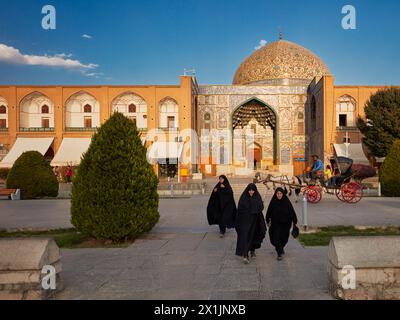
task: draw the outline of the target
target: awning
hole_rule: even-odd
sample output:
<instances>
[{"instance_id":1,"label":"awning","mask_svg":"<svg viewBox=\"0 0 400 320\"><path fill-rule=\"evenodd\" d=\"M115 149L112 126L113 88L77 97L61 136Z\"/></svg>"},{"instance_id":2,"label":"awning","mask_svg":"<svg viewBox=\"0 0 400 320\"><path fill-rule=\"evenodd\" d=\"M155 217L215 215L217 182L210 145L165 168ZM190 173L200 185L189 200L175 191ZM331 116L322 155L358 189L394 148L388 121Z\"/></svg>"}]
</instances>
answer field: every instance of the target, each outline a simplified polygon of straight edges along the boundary
<instances>
[{"instance_id":1,"label":"awning","mask_svg":"<svg viewBox=\"0 0 400 320\"><path fill-rule=\"evenodd\" d=\"M54 138L18 138L14 144L11 149L0 163L0 167L5 168L11 168L16 160L26 151L38 151L44 156L50 147L53 142Z\"/></svg>"},{"instance_id":2,"label":"awning","mask_svg":"<svg viewBox=\"0 0 400 320\"><path fill-rule=\"evenodd\" d=\"M362 146L362 144L350 143L348 147L348 154L346 151L346 145L344 144L334 144L335 151L337 156L347 157L352 159L354 164L369 164L369 161L365 155Z\"/></svg>"},{"instance_id":3,"label":"awning","mask_svg":"<svg viewBox=\"0 0 400 320\"><path fill-rule=\"evenodd\" d=\"M80 162L82 154L87 151L91 142L91 138L63 138L61 145L51 163L52 166L66 166L69 164L73 166L77 166Z\"/></svg>"},{"instance_id":4,"label":"awning","mask_svg":"<svg viewBox=\"0 0 400 320\"><path fill-rule=\"evenodd\" d=\"M164 159L176 159L180 160L182 153L184 144L183 143L171 142L154 142L149 149L147 153L147 157L150 162L157 162L157 160Z\"/></svg>"}]
</instances>

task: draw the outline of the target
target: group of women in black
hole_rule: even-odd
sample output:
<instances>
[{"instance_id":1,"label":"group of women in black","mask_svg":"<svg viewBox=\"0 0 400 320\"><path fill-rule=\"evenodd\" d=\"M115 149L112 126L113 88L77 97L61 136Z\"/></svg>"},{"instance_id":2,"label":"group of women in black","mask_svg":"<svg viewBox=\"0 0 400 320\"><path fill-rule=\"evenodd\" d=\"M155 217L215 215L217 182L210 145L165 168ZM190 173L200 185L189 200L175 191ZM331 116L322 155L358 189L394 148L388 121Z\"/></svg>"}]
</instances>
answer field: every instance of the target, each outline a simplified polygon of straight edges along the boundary
<instances>
[{"instance_id":1,"label":"group of women in black","mask_svg":"<svg viewBox=\"0 0 400 320\"><path fill-rule=\"evenodd\" d=\"M284 248L288 241L292 225L297 229L297 217L294 209L286 194L287 192L281 188L277 188L271 200L266 213L265 220L263 215L264 205L260 194L257 189L256 185L252 183L247 186L240 198L237 209L235 202L232 188L226 176L222 175L214 188L209 200L207 208L207 218L210 225L219 225L220 232L220 236L223 237L227 229L235 228L237 233L237 238L236 255L243 257L244 263L249 264L250 258L256 258L255 250L260 248L263 241L266 235L267 227L271 244L275 247L277 254L278 260L282 260L282 257L285 253Z\"/></svg>"}]
</instances>

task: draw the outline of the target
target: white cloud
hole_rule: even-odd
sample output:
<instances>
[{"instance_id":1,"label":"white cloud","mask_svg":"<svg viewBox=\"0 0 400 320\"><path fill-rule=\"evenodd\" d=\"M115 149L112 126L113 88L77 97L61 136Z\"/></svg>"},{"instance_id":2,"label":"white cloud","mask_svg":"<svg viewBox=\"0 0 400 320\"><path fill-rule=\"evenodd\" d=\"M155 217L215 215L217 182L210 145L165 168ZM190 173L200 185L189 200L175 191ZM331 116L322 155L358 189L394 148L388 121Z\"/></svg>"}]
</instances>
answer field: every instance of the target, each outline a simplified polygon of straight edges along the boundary
<instances>
[{"instance_id":1,"label":"white cloud","mask_svg":"<svg viewBox=\"0 0 400 320\"><path fill-rule=\"evenodd\" d=\"M83 38L88 39L92 39L93 37L92 36L87 34L83 34L82 37Z\"/></svg>"},{"instance_id":2,"label":"white cloud","mask_svg":"<svg viewBox=\"0 0 400 320\"><path fill-rule=\"evenodd\" d=\"M46 55L42 56L34 55L26 55L22 54L19 50L13 47L5 45L0 43L0 62L13 63L13 64L28 65L48 66L55 67L60 67L68 69L81 69L86 70L98 68L98 64L84 64L77 60L70 59L71 55L69 54L58 54L54 56L50 56Z\"/></svg>"},{"instance_id":3,"label":"white cloud","mask_svg":"<svg viewBox=\"0 0 400 320\"><path fill-rule=\"evenodd\" d=\"M74 55L70 54L60 53L62 54L58 54L54 55L57 57L66 58L70 58Z\"/></svg>"},{"instance_id":4,"label":"white cloud","mask_svg":"<svg viewBox=\"0 0 400 320\"><path fill-rule=\"evenodd\" d=\"M257 50L263 47L267 44L267 41L265 40L260 40L259 45L255 47L255 50Z\"/></svg>"},{"instance_id":5,"label":"white cloud","mask_svg":"<svg viewBox=\"0 0 400 320\"><path fill-rule=\"evenodd\" d=\"M94 73L96 72L88 73L84 72L84 74L88 77L100 78L100 76L104 76L104 73Z\"/></svg>"}]
</instances>

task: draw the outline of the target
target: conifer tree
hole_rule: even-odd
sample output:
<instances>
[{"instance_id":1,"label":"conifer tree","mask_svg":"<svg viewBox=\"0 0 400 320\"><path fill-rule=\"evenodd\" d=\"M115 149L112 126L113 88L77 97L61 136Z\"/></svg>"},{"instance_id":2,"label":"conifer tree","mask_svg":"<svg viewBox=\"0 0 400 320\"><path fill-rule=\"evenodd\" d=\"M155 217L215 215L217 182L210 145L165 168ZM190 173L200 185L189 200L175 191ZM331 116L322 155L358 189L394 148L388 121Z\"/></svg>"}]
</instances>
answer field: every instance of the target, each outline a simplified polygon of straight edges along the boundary
<instances>
[{"instance_id":1,"label":"conifer tree","mask_svg":"<svg viewBox=\"0 0 400 320\"><path fill-rule=\"evenodd\" d=\"M84 154L73 181L71 207L71 221L74 226L85 235L105 240L111 240L115 242L150 231L159 220L157 187L158 179L146 157L146 150L142 143L136 127L132 121L120 113L114 113L99 129L93 137L88 151Z\"/></svg>"}]
</instances>

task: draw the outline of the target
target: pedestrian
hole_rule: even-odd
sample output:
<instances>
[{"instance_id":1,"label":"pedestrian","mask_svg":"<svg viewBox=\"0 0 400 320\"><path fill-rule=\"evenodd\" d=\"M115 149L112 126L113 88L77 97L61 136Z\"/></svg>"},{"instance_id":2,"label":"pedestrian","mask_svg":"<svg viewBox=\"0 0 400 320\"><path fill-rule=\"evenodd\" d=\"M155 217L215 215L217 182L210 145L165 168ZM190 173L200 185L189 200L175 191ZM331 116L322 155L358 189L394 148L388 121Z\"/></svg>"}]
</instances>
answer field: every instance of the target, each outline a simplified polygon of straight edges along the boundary
<instances>
[{"instance_id":1,"label":"pedestrian","mask_svg":"<svg viewBox=\"0 0 400 320\"><path fill-rule=\"evenodd\" d=\"M221 238L224 237L227 228L230 229L235 227L235 223L237 211L232 188L226 176L225 175L221 175L218 182L214 188L211 194L207 207L207 217L209 225L219 225L220 235Z\"/></svg>"},{"instance_id":2,"label":"pedestrian","mask_svg":"<svg viewBox=\"0 0 400 320\"><path fill-rule=\"evenodd\" d=\"M266 234L266 227L264 218L262 212L264 208L263 202L255 184L251 183L247 187L239 199L237 221L236 225L237 237L236 255L242 257L245 264L250 263L249 252L252 259L256 257L255 250L260 248Z\"/></svg>"},{"instance_id":3,"label":"pedestrian","mask_svg":"<svg viewBox=\"0 0 400 320\"><path fill-rule=\"evenodd\" d=\"M297 217L294 209L289 199L282 188L277 188L271 200L267 210L266 217L266 221L269 228L269 235L271 244L275 247L278 256L278 260L282 260L282 257L285 253L284 248L288 242L290 231L292 224L297 227Z\"/></svg>"},{"instance_id":4,"label":"pedestrian","mask_svg":"<svg viewBox=\"0 0 400 320\"><path fill-rule=\"evenodd\" d=\"M68 165L66 169L66 175L67 183L71 183L72 179L72 169L70 165L68 163Z\"/></svg>"}]
</instances>

